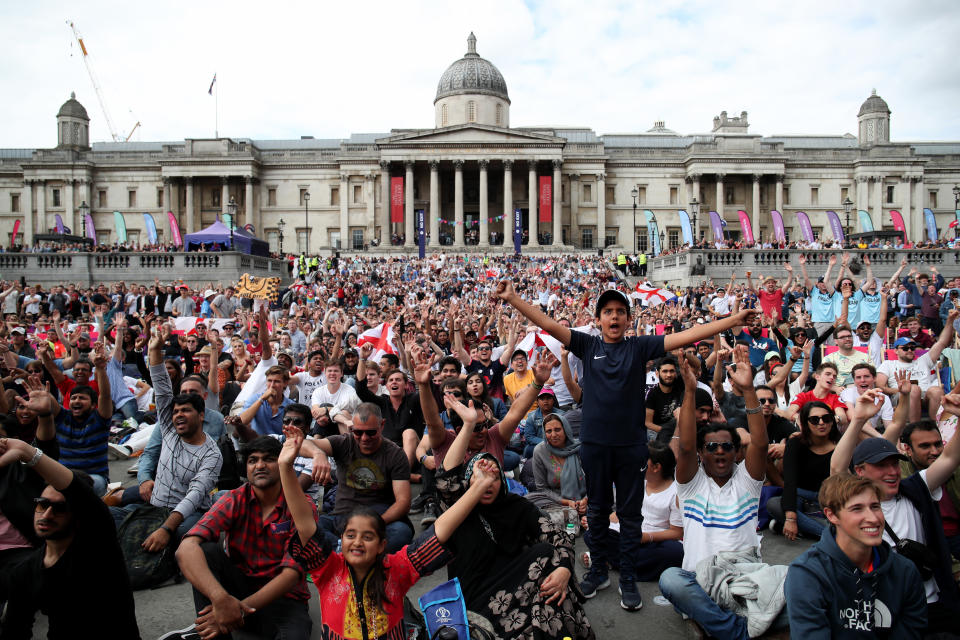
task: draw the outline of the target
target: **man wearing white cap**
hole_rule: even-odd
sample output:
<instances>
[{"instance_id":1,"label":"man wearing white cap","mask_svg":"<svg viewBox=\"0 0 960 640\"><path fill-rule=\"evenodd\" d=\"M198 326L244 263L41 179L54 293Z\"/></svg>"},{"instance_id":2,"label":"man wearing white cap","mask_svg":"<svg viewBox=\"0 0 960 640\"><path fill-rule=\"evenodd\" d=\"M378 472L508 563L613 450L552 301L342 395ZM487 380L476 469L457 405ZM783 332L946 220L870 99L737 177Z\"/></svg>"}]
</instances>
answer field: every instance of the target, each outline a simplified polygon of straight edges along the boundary
<instances>
[{"instance_id":1,"label":"man wearing white cap","mask_svg":"<svg viewBox=\"0 0 960 640\"><path fill-rule=\"evenodd\" d=\"M217 292L211 289L206 289L203 294L203 299L201 306L200 317L205 318L213 318L212 301L216 296Z\"/></svg>"}]
</instances>

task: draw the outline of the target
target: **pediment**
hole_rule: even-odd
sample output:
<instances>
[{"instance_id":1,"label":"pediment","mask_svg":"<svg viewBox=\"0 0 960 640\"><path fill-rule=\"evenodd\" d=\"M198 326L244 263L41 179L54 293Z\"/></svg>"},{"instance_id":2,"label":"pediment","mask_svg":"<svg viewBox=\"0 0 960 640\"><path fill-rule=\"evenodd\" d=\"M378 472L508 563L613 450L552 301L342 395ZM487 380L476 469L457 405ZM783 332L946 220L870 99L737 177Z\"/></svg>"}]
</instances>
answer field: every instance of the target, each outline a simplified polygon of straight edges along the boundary
<instances>
[{"instance_id":1,"label":"pediment","mask_svg":"<svg viewBox=\"0 0 960 640\"><path fill-rule=\"evenodd\" d=\"M461 144L465 143L478 144L520 144L527 143L564 145L566 140L558 137L515 129L501 128L492 126L467 124L435 129L404 132L394 136L376 140L381 147L388 146Z\"/></svg>"}]
</instances>

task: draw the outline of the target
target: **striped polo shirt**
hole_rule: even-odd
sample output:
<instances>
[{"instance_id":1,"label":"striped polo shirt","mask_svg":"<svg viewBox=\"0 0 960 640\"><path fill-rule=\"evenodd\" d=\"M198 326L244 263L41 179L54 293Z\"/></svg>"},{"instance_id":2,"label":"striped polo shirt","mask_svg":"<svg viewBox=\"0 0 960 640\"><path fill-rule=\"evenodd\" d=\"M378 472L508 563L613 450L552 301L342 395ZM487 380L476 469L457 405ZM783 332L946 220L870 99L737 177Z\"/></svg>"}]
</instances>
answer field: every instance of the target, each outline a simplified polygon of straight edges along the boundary
<instances>
[{"instance_id":1,"label":"striped polo shirt","mask_svg":"<svg viewBox=\"0 0 960 640\"><path fill-rule=\"evenodd\" d=\"M60 410L55 423L57 440L60 447L60 462L68 468L102 476L109 478L108 463L108 440L110 420L102 417L94 407L83 423L79 423L69 410Z\"/></svg>"}]
</instances>

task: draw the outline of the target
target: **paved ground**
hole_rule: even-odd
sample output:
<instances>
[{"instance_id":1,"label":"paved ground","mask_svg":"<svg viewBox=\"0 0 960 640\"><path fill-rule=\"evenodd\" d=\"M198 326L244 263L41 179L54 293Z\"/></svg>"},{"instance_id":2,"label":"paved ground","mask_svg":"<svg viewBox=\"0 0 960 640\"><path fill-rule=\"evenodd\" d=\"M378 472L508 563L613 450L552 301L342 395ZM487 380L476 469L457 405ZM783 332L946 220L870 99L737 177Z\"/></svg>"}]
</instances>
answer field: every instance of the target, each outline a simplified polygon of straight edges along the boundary
<instances>
[{"instance_id":1,"label":"paved ground","mask_svg":"<svg viewBox=\"0 0 960 640\"><path fill-rule=\"evenodd\" d=\"M698 638L689 623L684 623L671 606L658 606L653 599L661 593L655 583L640 584L644 607L638 612L627 612L620 608L616 585L616 574L611 574L612 586L587 602L586 611L599 640L618 640L639 637L641 628L644 639L654 640L670 638ZM171 584L155 589L135 592L136 611L143 640L153 640L169 630L183 628L193 623L194 611L190 585L186 584ZM809 542L790 542L777 535L767 533L763 536L762 551L765 561L774 564L787 564L809 546ZM445 569L422 580L408 594L414 602L418 596L446 580ZM134 485L134 479L125 472L133 461L117 461L110 464L111 480L124 482L125 486ZM315 623L311 640L319 640L321 636L319 629L320 609L315 589L311 586L312 599L310 604L311 616ZM35 637L46 637L46 621L40 618L35 629ZM578 553L587 550L580 537L577 543ZM579 564L577 568L578 577L585 571ZM418 493L419 486L414 484L414 494ZM412 518L417 524L419 515Z\"/></svg>"}]
</instances>

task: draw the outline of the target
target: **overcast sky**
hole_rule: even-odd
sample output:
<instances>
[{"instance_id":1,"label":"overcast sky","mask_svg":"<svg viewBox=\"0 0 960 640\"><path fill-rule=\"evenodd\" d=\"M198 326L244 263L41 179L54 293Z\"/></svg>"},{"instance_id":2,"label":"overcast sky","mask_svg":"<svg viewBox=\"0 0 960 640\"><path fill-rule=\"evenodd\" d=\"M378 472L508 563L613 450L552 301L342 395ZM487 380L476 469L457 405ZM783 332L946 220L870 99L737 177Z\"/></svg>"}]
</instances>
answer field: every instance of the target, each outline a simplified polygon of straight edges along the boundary
<instances>
[{"instance_id":1,"label":"overcast sky","mask_svg":"<svg viewBox=\"0 0 960 640\"><path fill-rule=\"evenodd\" d=\"M219 83L219 135L260 139L314 137L341 138L360 132L388 132L391 128L432 127L436 85L443 71L466 51L466 37L472 29L478 38L478 52L498 67L508 83L512 126L584 126L600 134L645 131L660 119L680 134L709 132L715 115L748 111L752 134L855 134L858 108L874 87L890 106L892 140L960 140L960 3L955 0L786 2L577 1L393 2L177 2L158 3L100 2L6 2L0 12L0 42L5 43L0 71L0 148L55 146L55 112L73 90L89 112L92 140L110 140L110 133L66 19L74 20L83 37L116 129L125 136L139 119L142 125L133 140L172 140L214 136L214 98L206 93L215 72Z\"/></svg>"}]
</instances>

